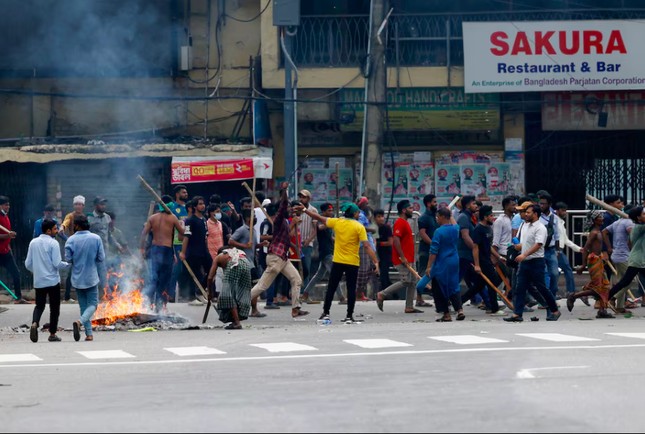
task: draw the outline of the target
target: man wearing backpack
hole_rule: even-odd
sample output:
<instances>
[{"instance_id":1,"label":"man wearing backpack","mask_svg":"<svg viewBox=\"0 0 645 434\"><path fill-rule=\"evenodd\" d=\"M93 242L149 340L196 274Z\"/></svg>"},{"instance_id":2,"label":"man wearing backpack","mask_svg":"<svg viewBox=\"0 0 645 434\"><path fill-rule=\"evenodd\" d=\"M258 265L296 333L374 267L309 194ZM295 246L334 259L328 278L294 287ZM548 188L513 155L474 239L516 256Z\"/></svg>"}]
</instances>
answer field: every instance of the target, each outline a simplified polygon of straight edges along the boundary
<instances>
[{"instance_id":1,"label":"man wearing backpack","mask_svg":"<svg viewBox=\"0 0 645 434\"><path fill-rule=\"evenodd\" d=\"M545 282L554 298L557 300L559 271L558 267L559 241L559 236L557 218L552 208L552 196L547 193L543 193L539 199L539 204L541 211L540 222L547 228L547 238L544 247L544 257L546 265L545 274Z\"/></svg>"}]
</instances>

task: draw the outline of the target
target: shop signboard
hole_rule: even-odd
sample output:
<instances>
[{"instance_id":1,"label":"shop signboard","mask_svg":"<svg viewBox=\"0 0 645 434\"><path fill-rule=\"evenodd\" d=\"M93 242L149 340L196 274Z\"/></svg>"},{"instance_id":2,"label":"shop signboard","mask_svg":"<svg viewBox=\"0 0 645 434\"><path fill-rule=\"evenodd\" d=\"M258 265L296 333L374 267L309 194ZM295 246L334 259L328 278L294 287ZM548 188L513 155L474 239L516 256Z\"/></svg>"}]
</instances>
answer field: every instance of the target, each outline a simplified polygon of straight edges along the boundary
<instances>
[{"instance_id":1,"label":"shop signboard","mask_svg":"<svg viewBox=\"0 0 645 434\"><path fill-rule=\"evenodd\" d=\"M578 20L572 21L463 22L465 89L466 93L510 92L581 91L634 89L645 89L645 45L642 41L645 30L645 22L634 20Z\"/></svg>"},{"instance_id":2,"label":"shop signboard","mask_svg":"<svg viewBox=\"0 0 645 434\"><path fill-rule=\"evenodd\" d=\"M387 97L391 129L399 131L440 130L497 130L500 126L499 97L495 94L467 95L462 88L405 88L400 90L388 88ZM341 127L343 131L362 131L364 114L364 89L345 89L339 93L342 103L340 107Z\"/></svg>"}]
</instances>

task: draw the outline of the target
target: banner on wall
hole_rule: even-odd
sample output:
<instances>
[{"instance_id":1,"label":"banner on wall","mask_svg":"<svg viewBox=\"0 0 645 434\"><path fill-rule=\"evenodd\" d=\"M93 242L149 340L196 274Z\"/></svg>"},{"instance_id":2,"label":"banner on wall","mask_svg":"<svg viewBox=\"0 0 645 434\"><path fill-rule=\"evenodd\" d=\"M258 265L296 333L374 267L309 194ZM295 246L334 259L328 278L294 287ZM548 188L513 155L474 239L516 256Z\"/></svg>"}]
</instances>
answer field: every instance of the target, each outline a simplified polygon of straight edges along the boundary
<instances>
[{"instance_id":1,"label":"banner on wall","mask_svg":"<svg viewBox=\"0 0 645 434\"><path fill-rule=\"evenodd\" d=\"M570 21L463 22L465 89L467 93L546 91L576 91L645 89L645 70L642 63L645 58L645 46L642 42L642 36L645 32L645 22L633 20L578 20Z\"/></svg>"},{"instance_id":2,"label":"banner on wall","mask_svg":"<svg viewBox=\"0 0 645 434\"><path fill-rule=\"evenodd\" d=\"M171 172L171 184L222 181L244 180L255 177L260 178L272 178L272 172L273 164L272 159L259 157L258 158L238 159L217 159L206 157L174 157L172 161Z\"/></svg>"}]
</instances>

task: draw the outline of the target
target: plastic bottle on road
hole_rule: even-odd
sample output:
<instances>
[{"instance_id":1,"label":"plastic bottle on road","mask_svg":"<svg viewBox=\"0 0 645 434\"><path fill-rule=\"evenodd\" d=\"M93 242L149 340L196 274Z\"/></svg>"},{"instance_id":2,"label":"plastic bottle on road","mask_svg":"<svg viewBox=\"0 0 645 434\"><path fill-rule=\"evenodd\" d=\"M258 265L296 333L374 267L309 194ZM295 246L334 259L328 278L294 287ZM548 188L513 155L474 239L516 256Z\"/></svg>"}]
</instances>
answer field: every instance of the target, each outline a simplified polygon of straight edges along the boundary
<instances>
[{"instance_id":1,"label":"plastic bottle on road","mask_svg":"<svg viewBox=\"0 0 645 434\"><path fill-rule=\"evenodd\" d=\"M325 318L317 320L317 324L321 326L326 326L331 325L332 321L331 320L329 317L325 317Z\"/></svg>"}]
</instances>

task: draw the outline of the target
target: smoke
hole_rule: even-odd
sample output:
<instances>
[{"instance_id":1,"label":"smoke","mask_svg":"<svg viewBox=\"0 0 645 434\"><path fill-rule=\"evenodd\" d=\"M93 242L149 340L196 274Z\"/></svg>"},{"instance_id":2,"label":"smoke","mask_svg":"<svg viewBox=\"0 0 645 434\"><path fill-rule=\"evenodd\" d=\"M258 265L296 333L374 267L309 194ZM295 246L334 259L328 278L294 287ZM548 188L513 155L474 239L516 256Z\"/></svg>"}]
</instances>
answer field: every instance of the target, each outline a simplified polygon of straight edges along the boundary
<instances>
[{"instance_id":1,"label":"smoke","mask_svg":"<svg viewBox=\"0 0 645 434\"><path fill-rule=\"evenodd\" d=\"M95 76L148 75L169 75L173 65L173 1L145 0L3 0L0 21L0 69L15 71L32 71L36 76L51 75Z\"/></svg>"}]
</instances>

